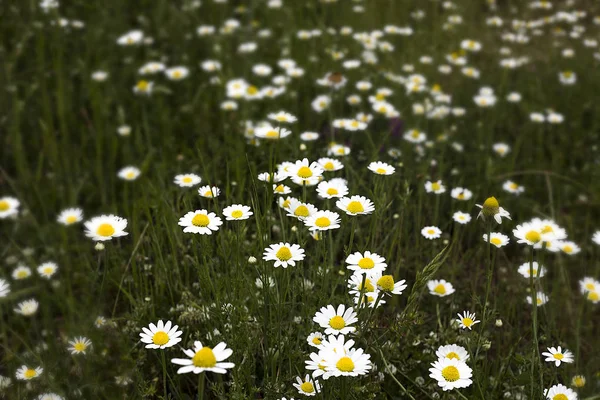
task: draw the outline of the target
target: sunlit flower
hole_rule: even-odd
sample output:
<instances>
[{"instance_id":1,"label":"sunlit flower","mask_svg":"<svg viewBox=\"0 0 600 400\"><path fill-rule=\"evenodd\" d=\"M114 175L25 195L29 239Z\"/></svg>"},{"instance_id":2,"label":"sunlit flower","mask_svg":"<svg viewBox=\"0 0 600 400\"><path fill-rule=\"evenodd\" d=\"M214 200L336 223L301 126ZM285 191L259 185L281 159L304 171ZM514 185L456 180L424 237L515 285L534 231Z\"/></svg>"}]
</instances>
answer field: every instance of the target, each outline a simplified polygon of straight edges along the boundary
<instances>
[{"instance_id":1,"label":"sunlit flower","mask_svg":"<svg viewBox=\"0 0 600 400\"><path fill-rule=\"evenodd\" d=\"M198 210L189 212L179 219L178 225L184 227L183 233L192 233L206 235L211 235L213 231L217 231L222 224L221 218L217 217L215 213L204 210Z\"/></svg>"},{"instance_id":2,"label":"sunlit flower","mask_svg":"<svg viewBox=\"0 0 600 400\"><path fill-rule=\"evenodd\" d=\"M57 222L58 222L64 225L71 225L83 221L83 210L79 208L69 208L61 211L57 218Z\"/></svg>"},{"instance_id":3,"label":"sunlit flower","mask_svg":"<svg viewBox=\"0 0 600 400\"><path fill-rule=\"evenodd\" d=\"M297 389L300 394L307 396L315 396L317 392L321 393L321 389L320 385L318 381L310 381L310 375L307 374L303 381L300 377L296 377L297 382L292 385Z\"/></svg>"},{"instance_id":4,"label":"sunlit flower","mask_svg":"<svg viewBox=\"0 0 600 400\"><path fill-rule=\"evenodd\" d=\"M174 346L182 340L180 336L184 333L179 330L177 325L172 325L171 320L164 323L160 319L157 324L150 323L148 327L142 327L142 332L140 332L140 341L146 344L145 348L150 349L163 349Z\"/></svg>"},{"instance_id":5,"label":"sunlit flower","mask_svg":"<svg viewBox=\"0 0 600 400\"><path fill-rule=\"evenodd\" d=\"M363 196L355 195L348 198L349 197L344 197L340 199L336 202L336 207L343 211L348 215L354 216L357 215L363 215L370 214L376 209L372 201Z\"/></svg>"},{"instance_id":6,"label":"sunlit flower","mask_svg":"<svg viewBox=\"0 0 600 400\"><path fill-rule=\"evenodd\" d=\"M22 365L16 372L16 379L21 380L30 380L39 377L43 372L43 368L41 367L31 368L25 365Z\"/></svg>"},{"instance_id":7,"label":"sunlit flower","mask_svg":"<svg viewBox=\"0 0 600 400\"><path fill-rule=\"evenodd\" d=\"M465 201L470 200L472 197L472 192L468 189L460 187L456 187L451 190L451 197L458 200ZM435 184L433 183L430 185L432 186ZM434 189L433 186L432 189Z\"/></svg>"},{"instance_id":8,"label":"sunlit flower","mask_svg":"<svg viewBox=\"0 0 600 400\"><path fill-rule=\"evenodd\" d=\"M39 306L39 303L34 299L30 299L19 303L15 309L14 308L15 313L25 316L30 316L34 315L37 311Z\"/></svg>"},{"instance_id":9,"label":"sunlit flower","mask_svg":"<svg viewBox=\"0 0 600 400\"><path fill-rule=\"evenodd\" d=\"M546 268L539 265L537 261L535 261L532 263L527 262L522 264L518 267L518 271L523 277L529 279L531 275L535 278L539 276L540 278L544 276L546 272Z\"/></svg>"},{"instance_id":10,"label":"sunlit flower","mask_svg":"<svg viewBox=\"0 0 600 400\"><path fill-rule=\"evenodd\" d=\"M429 369L431 378L435 379L440 387L445 391L453 390L453 389L469 387L472 383L472 370L465 362L455 358L440 358L440 359L432 363L431 362L432 368Z\"/></svg>"},{"instance_id":11,"label":"sunlit flower","mask_svg":"<svg viewBox=\"0 0 600 400\"><path fill-rule=\"evenodd\" d=\"M233 351L227 348L227 345L222 341L212 349L202 345L200 341L195 341L193 349L184 349L183 352L190 358L182 359L175 358L170 360L173 364L182 365L182 367L178 369L177 373L182 374L192 372L196 374L207 371L224 374L236 364L229 362L223 362L232 355Z\"/></svg>"},{"instance_id":12,"label":"sunlit flower","mask_svg":"<svg viewBox=\"0 0 600 400\"><path fill-rule=\"evenodd\" d=\"M431 240L440 238L442 233L442 232L438 227L434 226L425 226L421 231L421 235L427 239Z\"/></svg>"},{"instance_id":13,"label":"sunlit flower","mask_svg":"<svg viewBox=\"0 0 600 400\"><path fill-rule=\"evenodd\" d=\"M124 180L132 181L138 178L141 172L137 167L132 166L128 166L123 168L118 172L118 177Z\"/></svg>"},{"instance_id":14,"label":"sunlit flower","mask_svg":"<svg viewBox=\"0 0 600 400\"><path fill-rule=\"evenodd\" d=\"M435 296L444 297L451 294L455 292L452 284L442 279L443 280L431 280L426 283L431 294Z\"/></svg>"},{"instance_id":15,"label":"sunlit flower","mask_svg":"<svg viewBox=\"0 0 600 400\"><path fill-rule=\"evenodd\" d=\"M490 243L498 248L505 246L509 243L509 237L498 232L491 232L490 235L490 239L488 240L487 234L483 234L483 240Z\"/></svg>"},{"instance_id":16,"label":"sunlit flower","mask_svg":"<svg viewBox=\"0 0 600 400\"><path fill-rule=\"evenodd\" d=\"M368 165L368 169L374 173L380 175L391 175L395 172L395 168L392 166L386 163L377 161L378 162L372 162Z\"/></svg>"},{"instance_id":17,"label":"sunlit flower","mask_svg":"<svg viewBox=\"0 0 600 400\"><path fill-rule=\"evenodd\" d=\"M536 299L535 301L537 306L539 307L544 305L549 301L549 297L541 291L537 291L539 292L536 292ZM529 294L526 298L526 300L528 304L532 304L532 298Z\"/></svg>"},{"instance_id":18,"label":"sunlit flower","mask_svg":"<svg viewBox=\"0 0 600 400\"><path fill-rule=\"evenodd\" d=\"M345 197L348 193L348 188L346 183L344 179L339 178L335 178L328 181L323 181L318 184L317 189L317 193L320 197L325 199L338 198Z\"/></svg>"},{"instance_id":19,"label":"sunlit flower","mask_svg":"<svg viewBox=\"0 0 600 400\"><path fill-rule=\"evenodd\" d=\"M274 261L274 267L280 267L286 268L289 266L295 266L297 261L302 261L305 257L304 250L297 244L284 243L282 242L278 244L272 244L266 248L263 254L263 260L268 261Z\"/></svg>"},{"instance_id":20,"label":"sunlit flower","mask_svg":"<svg viewBox=\"0 0 600 400\"><path fill-rule=\"evenodd\" d=\"M72 354L85 354L88 349L92 346L92 342L88 338L81 336L82 337L77 337L72 340L71 339L68 343L69 345L68 349L71 353Z\"/></svg>"},{"instance_id":21,"label":"sunlit flower","mask_svg":"<svg viewBox=\"0 0 600 400\"><path fill-rule=\"evenodd\" d=\"M358 321L356 313L352 307L347 308L342 304L337 307L337 309L330 305L323 307L317 312L313 318L313 321L320 325L323 328L325 328L325 334L346 334L355 331L355 327L349 326Z\"/></svg>"},{"instance_id":22,"label":"sunlit flower","mask_svg":"<svg viewBox=\"0 0 600 400\"><path fill-rule=\"evenodd\" d=\"M365 251L364 253L358 252L353 253L348 256L345 261L348 265L347 268L352 271L359 272L383 272L387 267L386 260L382 257L375 253L371 253L370 251Z\"/></svg>"},{"instance_id":23,"label":"sunlit flower","mask_svg":"<svg viewBox=\"0 0 600 400\"><path fill-rule=\"evenodd\" d=\"M204 185L205 186L201 186L198 190L198 194L202 197L207 198L214 198L219 196L221 192L221 190L217 187L216 186Z\"/></svg>"},{"instance_id":24,"label":"sunlit flower","mask_svg":"<svg viewBox=\"0 0 600 400\"><path fill-rule=\"evenodd\" d=\"M499 206L499 203L495 197L490 197L485 200L483 205L476 204L477 207L481 208L481 210L477 217L478 219L480 216L484 218L488 217L493 217L495 221L499 224L501 224L502 217L510 219L510 214L506 210Z\"/></svg>"},{"instance_id":25,"label":"sunlit flower","mask_svg":"<svg viewBox=\"0 0 600 400\"><path fill-rule=\"evenodd\" d=\"M338 215L340 214L326 210L324 211L318 211L304 220L305 225L312 231L323 231L327 230L336 229L340 227L340 216Z\"/></svg>"},{"instance_id":26,"label":"sunlit flower","mask_svg":"<svg viewBox=\"0 0 600 400\"><path fill-rule=\"evenodd\" d=\"M128 235L128 233L124 231L127 226L127 221L126 219L110 214L112 215L103 215L95 217L85 222L84 225L86 230L85 235L95 241L105 241L110 240L115 237L119 237Z\"/></svg>"},{"instance_id":27,"label":"sunlit flower","mask_svg":"<svg viewBox=\"0 0 600 400\"><path fill-rule=\"evenodd\" d=\"M20 203L18 199L11 197L2 197L0 200L0 219L4 219L18 214L18 210Z\"/></svg>"},{"instance_id":28,"label":"sunlit flower","mask_svg":"<svg viewBox=\"0 0 600 400\"><path fill-rule=\"evenodd\" d=\"M195 174L190 173L188 174L184 174L176 175L174 179L174 183L181 187L191 187L196 185L200 183L201 181L201 177Z\"/></svg>"},{"instance_id":29,"label":"sunlit flower","mask_svg":"<svg viewBox=\"0 0 600 400\"><path fill-rule=\"evenodd\" d=\"M53 262L46 262L37 267L37 271L40 276L44 278L49 279L57 272L58 268L57 264Z\"/></svg>"},{"instance_id":30,"label":"sunlit flower","mask_svg":"<svg viewBox=\"0 0 600 400\"><path fill-rule=\"evenodd\" d=\"M469 359L469 355L465 348L461 346L454 344L446 345L438 347L436 352L436 356L440 359L446 359L444 358L452 359L456 359L460 361L466 361Z\"/></svg>"},{"instance_id":31,"label":"sunlit flower","mask_svg":"<svg viewBox=\"0 0 600 400\"><path fill-rule=\"evenodd\" d=\"M456 315L458 315L458 319L456 320L461 328L471 330L473 325L474 325L480 322L480 321L476 319L475 313L471 313L468 311L464 311L462 315L460 313Z\"/></svg>"},{"instance_id":32,"label":"sunlit flower","mask_svg":"<svg viewBox=\"0 0 600 400\"><path fill-rule=\"evenodd\" d=\"M543 352L542 355L546 357L545 362L551 362L555 363L556 368L562 363L574 363L574 357L573 353L568 350L564 349L564 351L559 345L557 348L553 347L548 347L548 352Z\"/></svg>"},{"instance_id":33,"label":"sunlit flower","mask_svg":"<svg viewBox=\"0 0 600 400\"><path fill-rule=\"evenodd\" d=\"M471 218L470 214L458 211L453 214L453 220L458 223L462 224L466 224L471 221L472 218Z\"/></svg>"}]
</instances>

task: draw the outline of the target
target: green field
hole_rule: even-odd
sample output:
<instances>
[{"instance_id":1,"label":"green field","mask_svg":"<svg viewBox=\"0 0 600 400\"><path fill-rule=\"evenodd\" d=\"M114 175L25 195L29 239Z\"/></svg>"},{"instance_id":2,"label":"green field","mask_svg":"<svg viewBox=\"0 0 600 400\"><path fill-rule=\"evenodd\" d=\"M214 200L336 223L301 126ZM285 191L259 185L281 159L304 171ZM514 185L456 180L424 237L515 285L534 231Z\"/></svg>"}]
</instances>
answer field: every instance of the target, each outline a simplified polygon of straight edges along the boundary
<instances>
[{"instance_id":1,"label":"green field","mask_svg":"<svg viewBox=\"0 0 600 400\"><path fill-rule=\"evenodd\" d=\"M257 0L9 1L0 4L0 315L0 398L29 400L114 399L345 399L600 400L600 2L580 0Z\"/></svg>"}]
</instances>

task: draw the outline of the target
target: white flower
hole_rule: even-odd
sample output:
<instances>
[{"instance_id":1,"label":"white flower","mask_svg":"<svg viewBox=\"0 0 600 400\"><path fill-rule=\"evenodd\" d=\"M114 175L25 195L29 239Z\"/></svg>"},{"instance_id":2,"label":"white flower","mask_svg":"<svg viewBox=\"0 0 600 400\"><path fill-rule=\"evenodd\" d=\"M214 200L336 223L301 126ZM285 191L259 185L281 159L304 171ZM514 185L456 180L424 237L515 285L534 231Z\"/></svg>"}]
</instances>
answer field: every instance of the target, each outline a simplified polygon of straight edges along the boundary
<instances>
[{"instance_id":1,"label":"white flower","mask_svg":"<svg viewBox=\"0 0 600 400\"><path fill-rule=\"evenodd\" d=\"M132 30L121 36L117 39L117 44L121 45L122 46L126 46L133 45L141 43L142 40L144 36L143 32L139 30Z\"/></svg>"},{"instance_id":2,"label":"white flower","mask_svg":"<svg viewBox=\"0 0 600 400\"><path fill-rule=\"evenodd\" d=\"M288 136L292 133L290 130L280 127L273 127L269 125L258 127L255 130L255 135L257 138L273 140L282 139Z\"/></svg>"},{"instance_id":3,"label":"white flower","mask_svg":"<svg viewBox=\"0 0 600 400\"><path fill-rule=\"evenodd\" d=\"M462 224L466 224L471 221L472 218L471 218L470 214L458 211L453 214L453 220L458 223Z\"/></svg>"},{"instance_id":4,"label":"white flower","mask_svg":"<svg viewBox=\"0 0 600 400\"><path fill-rule=\"evenodd\" d=\"M85 354L88 349L92 346L92 342L87 338L83 337L78 337L71 340L68 342L69 346L68 349L71 353L72 354Z\"/></svg>"},{"instance_id":5,"label":"white flower","mask_svg":"<svg viewBox=\"0 0 600 400\"><path fill-rule=\"evenodd\" d=\"M10 292L10 287L9 283L5 280L1 278L0 279L0 298L6 297Z\"/></svg>"},{"instance_id":6,"label":"white flower","mask_svg":"<svg viewBox=\"0 0 600 400\"><path fill-rule=\"evenodd\" d=\"M46 262L37 267L37 271L40 276L44 278L49 279L55 274L58 269L58 267L56 263L52 262Z\"/></svg>"},{"instance_id":7,"label":"white flower","mask_svg":"<svg viewBox=\"0 0 600 400\"><path fill-rule=\"evenodd\" d=\"M523 277L528 278L532 275L535 278L539 276L540 278L544 276L546 272L546 268L539 265L537 261L535 261L531 264L528 262L522 264L518 267L518 271ZM533 272L531 275L531 270Z\"/></svg>"},{"instance_id":8,"label":"white flower","mask_svg":"<svg viewBox=\"0 0 600 400\"><path fill-rule=\"evenodd\" d=\"M324 337L323 333L317 332L313 332L307 337L307 341L310 346L320 348L321 346L321 342L323 341Z\"/></svg>"},{"instance_id":9,"label":"white flower","mask_svg":"<svg viewBox=\"0 0 600 400\"><path fill-rule=\"evenodd\" d=\"M149 324L148 328L142 326L142 332L140 332L140 341L146 344L145 348L150 349L162 349L174 346L182 340L180 337L183 332L179 330L177 325L172 325L171 320L164 323L160 319L157 324L151 323Z\"/></svg>"},{"instance_id":10,"label":"white flower","mask_svg":"<svg viewBox=\"0 0 600 400\"><path fill-rule=\"evenodd\" d=\"M275 261L274 266L275 267L283 266L281 267L286 268L289 266L295 266L297 261L302 261L305 257L304 250L297 244L284 243L282 242L278 244L273 244L266 248L263 254L263 260L268 261Z\"/></svg>"},{"instance_id":11,"label":"white flower","mask_svg":"<svg viewBox=\"0 0 600 400\"><path fill-rule=\"evenodd\" d=\"M325 329L325 334L347 334L355 331L355 327L349 326L358 321L357 316L352 307L347 308L342 304L335 309L331 304L318 310L312 320Z\"/></svg>"},{"instance_id":12,"label":"white flower","mask_svg":"<svg viewBox=\"0 0 600 400\"><path fill-rule=\"evenodd\" d=\"M16 372L16 379L21 380L30 380L36 378L40 375L41 375L43 371L43 367L31 368L25 365L22 365Z\"/></svg>"},{"instance_id":13,"label":"white flower","mask_svg":"<svg viewBox=\"0 0 600 400\"><path fill-rule=\"evenodd\" d=\"M179 219L178 225L184 227L183 233L190 233L211 235L213 231L217 231L222 224L221 218L216 216L216 214L211 212L210 213L206 210L198 210L186 213L184 216Z\"/></svg>"},{"instance_id":14,"label":"white flower","mask_svg":"<svg viewBox=\"0 0 600 400\"><path fill-rule=\"evenodd\" d=\"M380 175L391 175L395 172L395 168L392 166L386 163L377 161L378 162L372 162L368 165L368 169L374 173Z\"/></svg>"},{"instance_id":15,"label":"white flower","mask_svg":"<svg viewBox=\"0 0 600 400\"><path fill-rule=\"evenodd\" d=\"M189 69L185 67L181 66L176 66L178 67L173 67L166 70L165 69L165 74L167 78L174 81L178 81L186 78L189 74Z\"/></svg>"},{"instance_id":16,"label":"white flower","mask_svg":"<svg viewBox=\"0 0 600 400\"><path fill-rule=\"evenodd\" d=\"M321 166L324 171L336 171L341 169L345 166L338 160L330 158L321 158L317 160L317 163Z\"/></svg>"},{"instance_id":17,"label":"white flower","mask_svg":"<svg viewBox=\"0 0 600 400\"><path fill-rule=\"evenodd\" d=\"M201 178L201 177L195 174L190 173L188 174L184 174L176 175L174 179L174 183L181 187L191 187L196 185L200 183L202 179Z\"/></svg>"},{"instance_id":18,"label":"white flower","mask_svg":"<svg viewBox=\"0 0 600 400\"><path fill-rule=\"evenodd\" d=\"M471 313L468 311L463 311L463 315L462 316L459 312L457 321L458 321L460 327L464 329L468 329L471 330L473 325L474 325L480 322L480 321L476 319L475 313Z\"/></svg>"},{"instance_id":19,"label":"white flower","mask_svg":"<svg viewBox=\"0 0 600 400\"><path fill-rule=\"evenodd\" d=\"M239 204L234 204L223 209L223 214L226 218L226 220L245 220L254 214L253 213L250 208L251 207Z\"/></svg>"},{"instance_id":20,"label":"white flower","mask_svg":"<svg viewBox=\"0 0 600 400\"><path fill-rule=\"evenodd\" d=\"M20 203L18 199L11 197L2 197L0 200L0 219L4 219L12 216L17 214Z\"/></svg>"},{"instance_id":21,"label":"white flower","mask_svg":"<svg viewBox=\"0 0 600 400\"><path fill-rule=\"evenodd\" d=\"M426 283L431 294L440 297L444 297L451 294L455 292L452 284L442 279L443 280L431 280Z\"/></svg>"},{"instance_id":22,"label":"white flower","mask_svg":"<svg viewBox=\"0 0 600 400\"><path fill-rule=\"evenodd\" d=\"M327 230L336 229L340 227L340 217L337 213L326 210L327 211L318 211L304 220L305 225L312 231L323 231Z\"/></svg>"},{"instance_id":23,"label":"white flower","mask_svg":"<svg viewBox=\"0 0 600 400\"><path fill-rule=\"evenodd\" d=\"M469 355L465 348L461 346L454 344L440 346L436 352L436 356L440 359L456 359L460 361L466 361L469 359Z\"/></svg>"},{"instance_id":24,"label":"white flower","mask_svg":"<svg viewBox=\"0 0 600 400\"><path fill-rule=\"evenodd\" d=\"M421 233L425 238L431 240L436 239L440 237L442 232L441 231L438 227L434 226L427 226L423 228L422 227Z\"/></svg>"},{"instance_id":25,"label":"white flower","mask_svg":"<svg viewBox=\"0 0 600 400\"><path fill-rule=\"evenodd\" d=\"M309 374L307 374L303 381L300 377L296 377L297 382L292 385L297 389L300 394L307 396L315 396L317 392L321 392L321 388L319 382L315 381L311 382Z\"/></svg>"},{"instance_id":26,"label":"white flower","mask_svg":"<svg viewBox=\"0 0 600 400\"><path fill-rule=\"evenodd\" d=\"M451 190L451 197L458 200L466 201L471 199L472 197L472 192L469 190L465 188L459 187L457 187Z\"/></svg>"},{"instance_id":27,"label":"white flower","mask_svg":"<svg viewBox=\"0 0 600 400\"><path fill-rule=\"evenodd\" d=\"M549 400L577 400L578 398L577 393L571 389L561 384L557 384L544 391L544 396Z\"/></svg>"},{"instance_id":28,"label":"white flower","mask_svg":"<svg viewBox=\"0 0 600 400\"><path fill-rule=\"evenodd\" d=\"M127 226L127 221L126 219L110 214L112 215L103 215L95 217L84 223L85 229L85 235L95 241L105 241L110 240L115 237L119 237L128 235L128 233L124 231Z\"/></svg>"},{"instance_id":29,"label":"white flower","mask_svg":"<svg viewBox=\"0 0 600 400\"><path fill-rule=\"evenodd\" d=\"M539 290L536 294L536 306L538 307L542 306L548 302L549 298L547 295L540 291ZM526 298L528 304L532 304L532 297L528 295Z\"/></svg>"},{"instance_id":30,"label":"white flower","mask_svg":"<svg viewBox=\"0 0 600 400\"><path fill-rule=\"evenodd\" d=\"M38 309L39 305L39 303L34 299L30 299L19 303L15 309L14 310L16 313L25 316L30 316L36 313Z\"/></svg>"},{"instance_id":31,"label":"white flower","mask_svg":"<svg viewBox=\"0 0 600 400\"><path fill-rule=\"evenodd\" d=\"M215 186L205 185L206 186L202 186L198 189L198 193L201 197L208 198L214 198L219 196L221 192L219 188Z\"/></svg>"},{"instance_id":32,"label":"white flower","mask_svg":"<svg viewBox=\"0 0 600 400\"><path fill-rule=\"evenodd\" d=\"M445 391L452 390L458 388L466 388L472 384L472 369L463 361L453 358L444 358L432 363L432 368L429 369L431 378L435 379L440 387Z\"/></svg>"},{"instance_id":33,"label":"white flower","mask_svg":"<svg viewBox=\"0 0 600 400\"><path fill-rule=\"evenodd\" d=\"M348 193L348 188L345 180L339 178L335 178L329 181L324 181L320 182L317 186L317 193L320 197L325 199L338 198L345 197Z\"/></svg>"},{"instance_id":34,"label":"white flower","mask_svg":"<svg viewBox=\"0 0 600 400\"><path fill-rule=\"evenodd\" d=\"M226 373L228 369L233 368L235 364L228 362L222 362L232 355L233 351L227 348L227 345L222 341L213 348L202 346L201 342L195 340L193 349L184 349L184 354L190 358L183 359L171 359L172 363L184 366L178 369L177 373L180 374L192 372L198 374L205 371L209 371L222 374Z\"/></svg>"},{"instance_id":35,"label":"white flower","mask_svg":"<svg viewBox=\"0 0 600 400\"><path fill-rule=\"evenodd\" d=\"M69 208L61 211L57 218L57 222L58 222L64 225L71 225L83 221L83 210L79 208Z\"/></svg>"},{"instance_id":36,"label":"white flower","mask_svg":"<svg viewBox=\"0 0 600 400\"><path fill-rule=\"evenodd\" d=\"M318 210L314 205L307 203L303 203L296 199L292 198L289 203L287 210L287 215L298 219L303 220L309 217L317 212Z\"/></svg>"},{"instance_id":37,"label":"white flower","mask_svg":"<svg viewBox=\"0 0 600 400\"><path fill-rule=\"evenodd\" d=\"M344 197L340 199L336 202L336 207L343 211L348 215L354 216L357 215L362 215L371 214L375 209L373 202L364 196L355 195L348 198L349 197Z\"/></svg>"},{"instance_id":38,"label":"white flower","mask_svg":"<svg viewBox=\"0 0 600 400\"><path fill-rule=\"evenodd\" d=\"M132 181L138 178L141 172L137 167L132 166L128 166L123 168L118 172L118 177L124 180Z\"/></svg>"},{"instance_id":39,"label":"white flower","mask_svg":"<svg viewBox=\"0 0 600 400\"><path fill-rule=\"evenodd\" d=\"M551 362L555 363L556 368L562 363L574 363L574 357L573 353L568 350L562 350L561 346L556 347L558 348L552 347L548 347L548 352L543 352L542 355L546 357L545 362Z\"/></svg>"},{"instance_id":40,"label":"white flower","mask_svg":"<svg viewBox=\"0 0 600 400\"><path fill-rule=\"evenodd\" d=\"M488 240L487 234L483 234L483 240L490 243L496 247L499 248L505 246L509 243L509 237L500 233L496 232L491 232L490 235L490 239Z\"/></svg>"},{"instance_id":41,"label":"white flower","mask_svg":"<svg viewBox=\"0 0 600 400\"><path fill-rule=\"evenodd\" d=\"M387 267L387 265L384 258L375 253L371 253L370 251L365 251L364 253L356 252L348 256L345 261L349 265L346 267L350 270L357 272L383 272Z\"/></svg>"},{"instance_id":42,"label":"white flower","mask_svg":"<svg viewBox=\"0 0 600 400\"><path fill-rule=\"evenodd\" d=\"M293 123L297 121L297 118L291 114L283 111L280 111L276 113L272 113L268 114L267 118L271 120L275 121L279 123Z\"/></svg>"}]
</instances>

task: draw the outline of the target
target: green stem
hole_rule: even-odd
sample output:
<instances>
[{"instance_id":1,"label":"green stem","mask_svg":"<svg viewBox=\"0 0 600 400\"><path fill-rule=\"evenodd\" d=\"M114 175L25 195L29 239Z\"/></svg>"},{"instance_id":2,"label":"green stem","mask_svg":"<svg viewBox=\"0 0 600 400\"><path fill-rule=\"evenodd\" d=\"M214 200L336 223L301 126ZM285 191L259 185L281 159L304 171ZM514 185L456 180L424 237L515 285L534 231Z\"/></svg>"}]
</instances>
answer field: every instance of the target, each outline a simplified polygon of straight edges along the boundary
<instances>
[{"instance_id":1,"label":"green stem","mask_svg":"<svg viewBox=\"0 0 600 400\"><path fill-rule=\"evenodd\" d=\"M167 373L165 355L165 350L163 349L159 351L161 351L161 356L163 375L163 381L164 395L164 399L166 400L168 399L167 386Z\"/></svg>"},{"instance_id":2,"label":"green stem","mask_svg":"<svg viewBox=\"0 0 600 400\"><path fill-rule=\"evenodd\" d=\"M198 400L203 400L204 396L204 389L205 377L205 373L201 373L199 374L198 383Z\"/></svg>"}]
</instances>

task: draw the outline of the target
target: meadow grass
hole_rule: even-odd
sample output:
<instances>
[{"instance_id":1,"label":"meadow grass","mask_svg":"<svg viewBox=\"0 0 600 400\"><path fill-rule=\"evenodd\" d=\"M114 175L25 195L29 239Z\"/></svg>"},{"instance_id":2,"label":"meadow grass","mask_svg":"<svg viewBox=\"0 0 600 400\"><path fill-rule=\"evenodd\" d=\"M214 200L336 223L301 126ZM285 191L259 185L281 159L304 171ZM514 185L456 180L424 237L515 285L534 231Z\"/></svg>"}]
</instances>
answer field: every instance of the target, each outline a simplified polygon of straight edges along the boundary
<instances>
[{"instance_id":1,"label":"meadow grass","mask_svg":"<svg viewBox=\"0 0 600 400\"><path fill-rule=\"evenodd\" d=\"M286 399L306 397L292 384L311 376L303 390L319 399L599 399L600 339L598 300L600 289L599 63L600 6L592 1L472 1L346 0L220 1L52 1L3 3L0 24L3 96L0 100L0 261L1 354L0 395L8 399ZM222 341L232 350L224 372L183 373L172 359L190 358L181 349L192 349L194 367L211 368L211 357L200 359L194 341L214 349ZM338 332L329 316L321 326L313 320L321 307L353 307L357 320L338 339L324 335L320 349L307 342L310 333ZM349 215L336 198L318 197L316 184L334 179L352 195L366 196L375 208L364 215ZM178 325L182 341L163 349L145 348L139 333L160 320ZM339 228L321 231L320 222L288 216L287 197L340 215ZM286 269L262 258L269 245L297 244L305 253ZM430 369L435 361L459 366L461 386L444 391ZM383 257L387 265L378 274L348 261L351 254L368 251ZM340 356L368 353L365 371L347 377ZM248 205L253 215L243 220L225 220L228 205ZM185 232L209 228L194 219L204 209L211 222L223 219L210 235ZM435 355L442 345L460 345L469 359ZM305 368L311 354L332 363L319 375ZM93 217L112 214L126 220L123 237L117 221L108 219L108 234ZM558 367L541 353L559 345L566 357ZM185 188L173 182L179 174L196 174L202 182ZM468 309L479 322L462 329L456 317ZM202 185L217 186L219 195L208 199L197 192ZM80 208L84 217L71 219L58 213L70 207ZM283 110L298 120L291 123L267 117ZM274 140L267 135L276 128L291 130L291 135ZM324 156L338 160L344 168L328 172ZM509 243L485 241L497 233L507 235ZM525 298L539 291L540 305L534 308ZM383 276L392 276L399 294L392 294ZM272 189L283 183L292 193L281 195ZM305 158L312 178L297 169ZM379 160L389 175L368 165ZM496 223L501 208L511 216ZM333 340L355 341L346 349ZM303 132L314 132L319 139L309 141ZM314 100L327 95L325 107Z\"/></svg>"}]
</instances>

